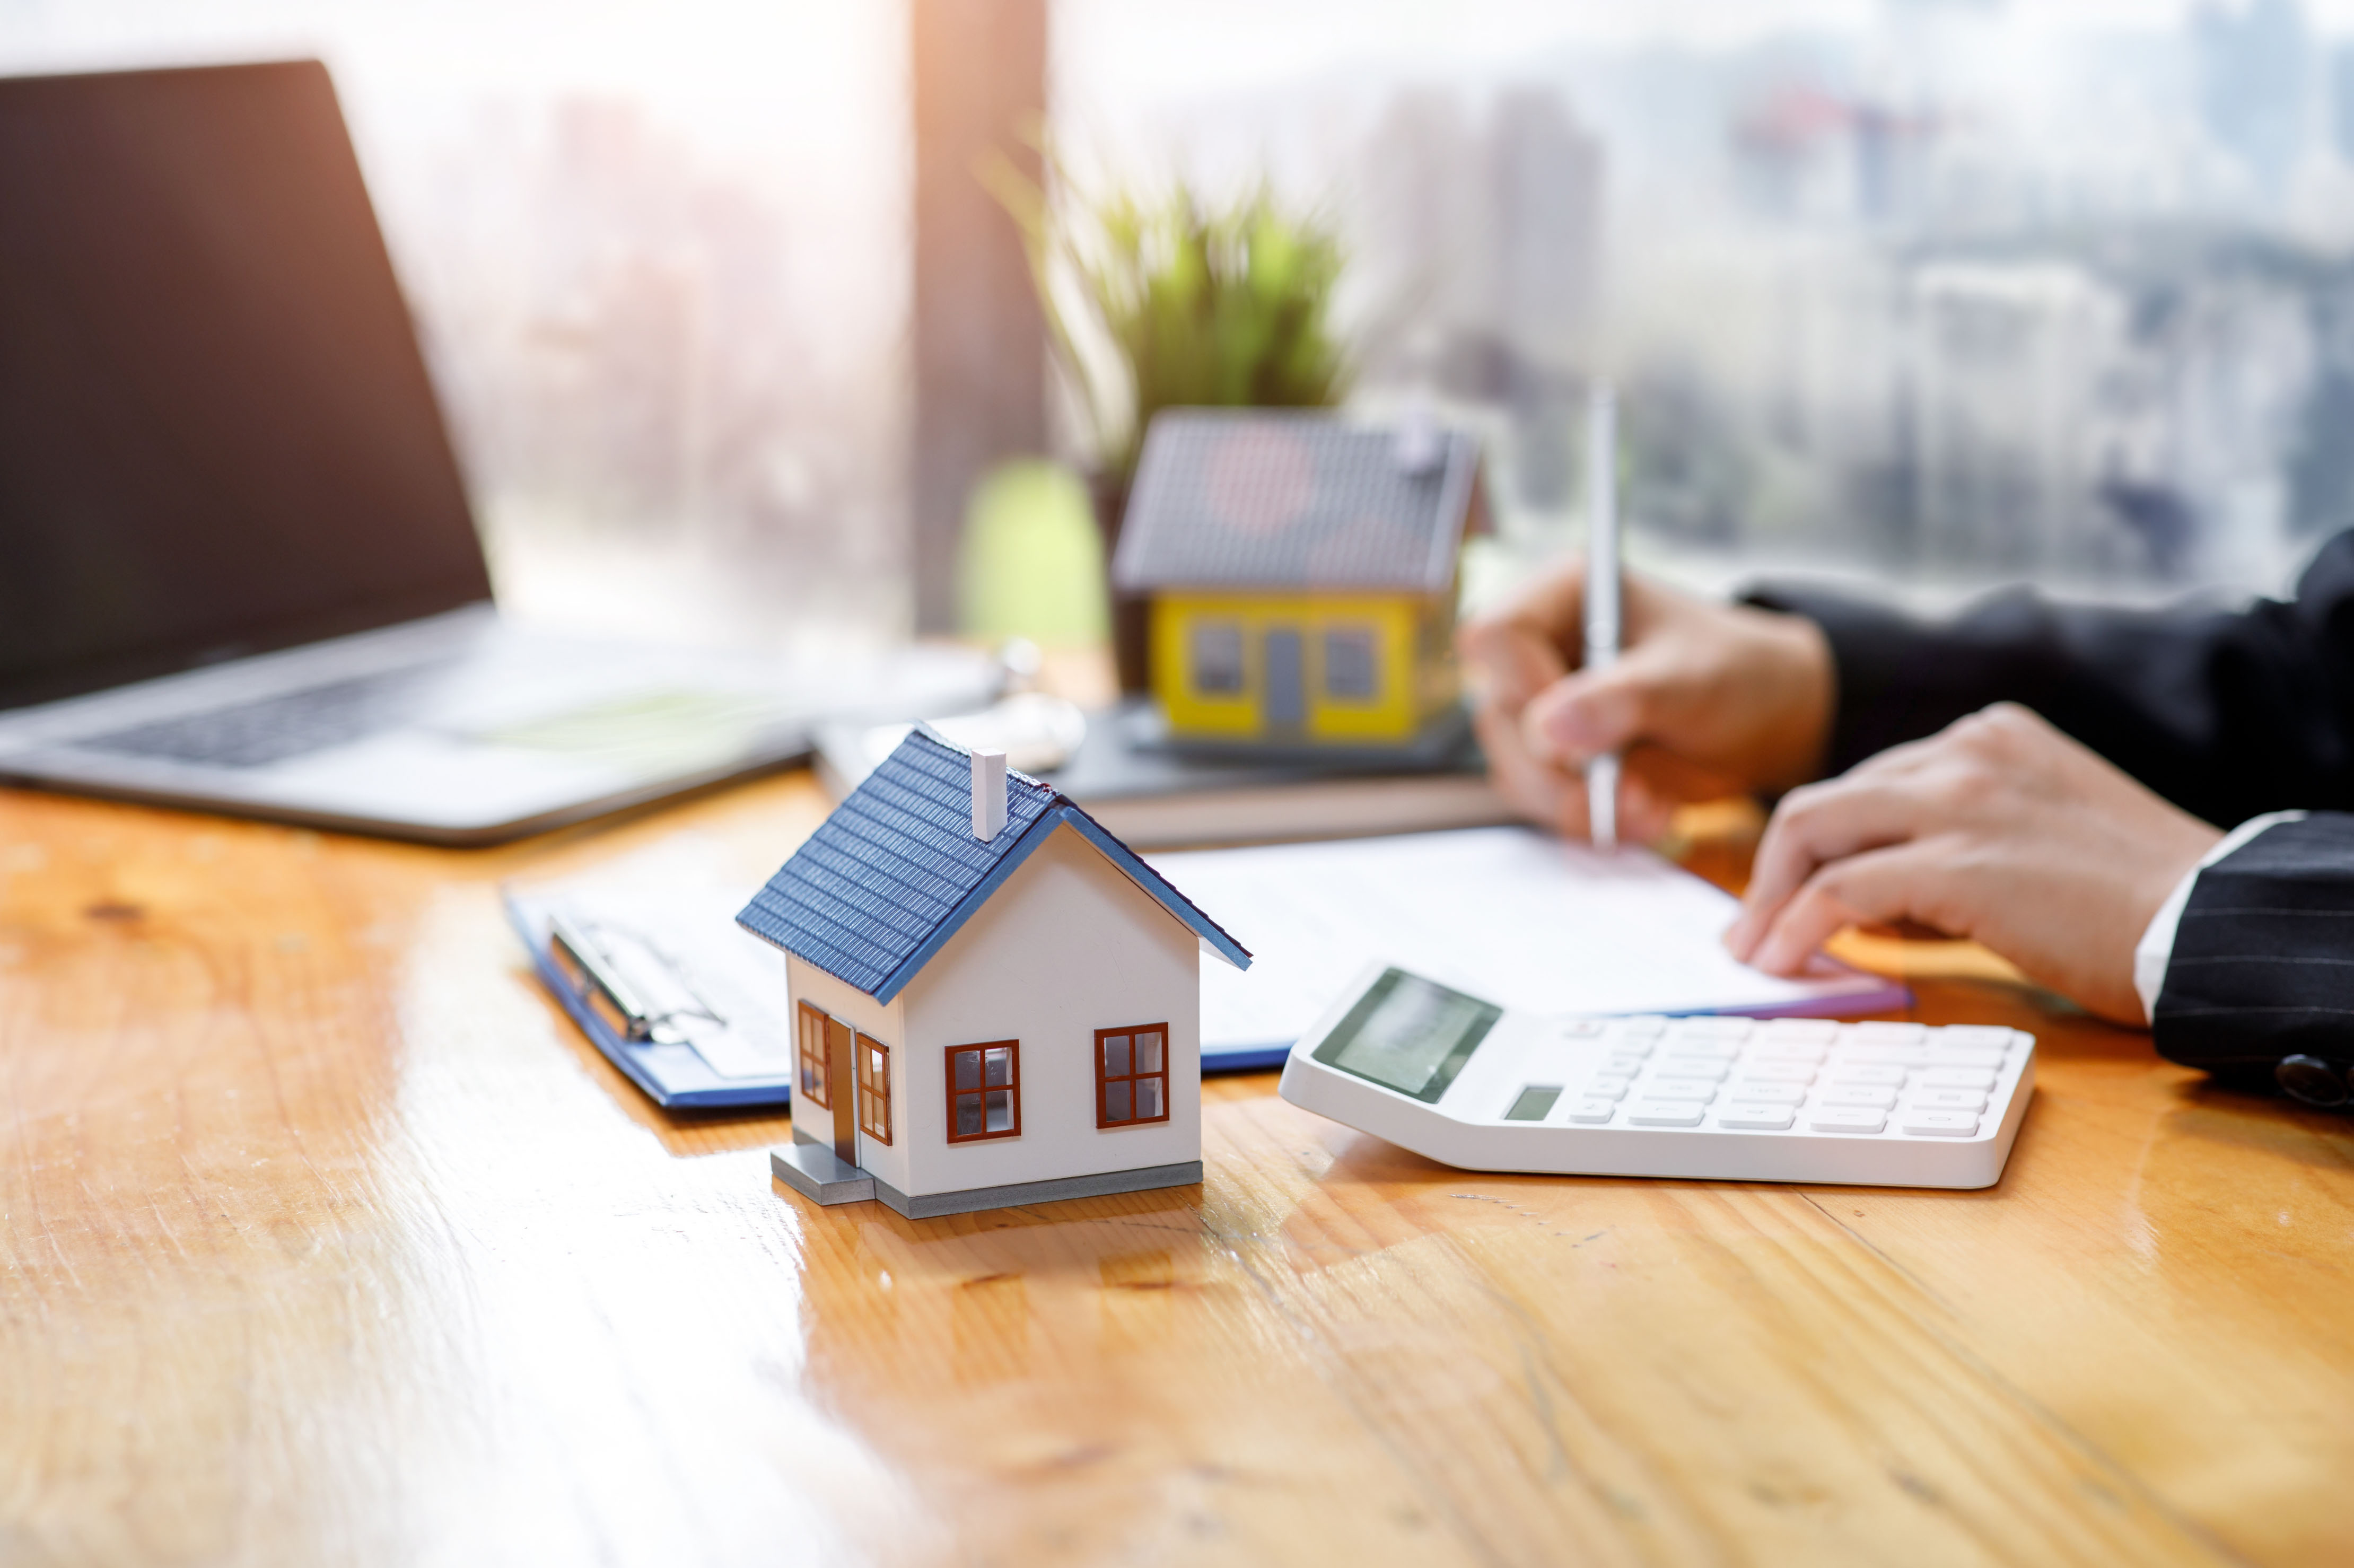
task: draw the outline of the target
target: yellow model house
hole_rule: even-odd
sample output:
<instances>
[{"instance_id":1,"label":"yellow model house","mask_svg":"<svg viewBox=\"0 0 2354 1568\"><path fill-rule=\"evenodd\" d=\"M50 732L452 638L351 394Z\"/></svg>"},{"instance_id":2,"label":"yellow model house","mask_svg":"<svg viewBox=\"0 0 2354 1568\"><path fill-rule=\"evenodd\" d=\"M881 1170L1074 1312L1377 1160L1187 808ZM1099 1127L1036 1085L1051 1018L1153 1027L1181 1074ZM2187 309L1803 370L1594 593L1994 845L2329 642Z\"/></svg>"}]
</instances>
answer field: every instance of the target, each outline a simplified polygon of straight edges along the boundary
<instances>
[{"instance_id":1,"label":"yellow model house","mask_svg":"<svg viewBox=\"0 0 2354 1568\"><path fill-rule=\"evenodd\" d=\"M1172 744L1198 748L1405 754L1452 746L1463 725L1452 642L1461 541L1487 525L1476 440L1425 426L1394 430L1345 422L1331 415L1288 411L1184 409L1159 414L1148 431L1113 567L1115 587L1150 599L1151 683Z\"/></svg>"}]
</instances>

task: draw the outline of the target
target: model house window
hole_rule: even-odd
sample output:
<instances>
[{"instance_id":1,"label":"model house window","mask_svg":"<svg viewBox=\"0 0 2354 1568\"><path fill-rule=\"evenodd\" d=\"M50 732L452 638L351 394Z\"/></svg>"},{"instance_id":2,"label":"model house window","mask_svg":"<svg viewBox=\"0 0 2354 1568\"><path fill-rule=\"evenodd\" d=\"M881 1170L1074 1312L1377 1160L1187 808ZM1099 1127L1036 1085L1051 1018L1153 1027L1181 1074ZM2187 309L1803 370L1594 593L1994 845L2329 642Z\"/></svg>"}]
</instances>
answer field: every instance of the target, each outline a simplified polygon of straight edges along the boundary
<instances>
[{"instance_id":1,"label":"model house window","mask_svg":"<svg viewBox=\"0 0 2354 1568\"><path fill-rule=\"evenodd\" d=\"M1329 630L1323 637L1324 685L1327 697L1338 700L1366 701L1378 695L1375 633L1365 628Z\"/></svg>"},{"instance_id":2,"label":"model house window","mask_svg":"<svg viewBox=\"0 0 2354 1568\"><path fill-rule=\"evenodd\" d=\"M1021 1126L1018 1041L1002 1041L949 1048L946 1053L948 1093L948 1141L953 1143L1019 1136Z\"/></svg>"},{"instance_id":3,"label":"model house window","mask_svg":"<svg viewBox=\"0 0 2354 1568\"><path fill-rule=\"evenodd\" d=\"M1167 1025L1157 1023L1097 1031L1095 1035L1098 1128L1110 1128L1163 1121L1169 1118Z\"/></svg>"},{"instance_id":4,"label":"model house window","mask_svg":"<svg viewBox=\"0 0 2354 1568\"><path fill-rule=\"evenodd\" d=\"M826 1014L804 1001L798 1006L797 1031L798 1073L795 1094L819 1107L831 1107L827 1078Z\"/></svg>"},{"instance_id":5,"label":"model house window","mask_svg":"<svg viewBox=\"0 0 2354 1568\"><path fill-rule=\"evenodd\" d=\"M862 1033L855 1038L858 1122L861 1131L887 1146L892 1142L891 1110L888 1080L889 1048Z\"/></svg>"},{"instance_id":6,"label":"model house window","mask_svg":"<svg viewBox=\"0 0 2354 1568\"><path fill-rule=\"evenodd\" d=\"M1191 630L1191 658L1194 690L1199 694L1214 695L1241 694L1245 688L1242 629L1234 622L1196 623Z\"/></svg>"}]
</instances>

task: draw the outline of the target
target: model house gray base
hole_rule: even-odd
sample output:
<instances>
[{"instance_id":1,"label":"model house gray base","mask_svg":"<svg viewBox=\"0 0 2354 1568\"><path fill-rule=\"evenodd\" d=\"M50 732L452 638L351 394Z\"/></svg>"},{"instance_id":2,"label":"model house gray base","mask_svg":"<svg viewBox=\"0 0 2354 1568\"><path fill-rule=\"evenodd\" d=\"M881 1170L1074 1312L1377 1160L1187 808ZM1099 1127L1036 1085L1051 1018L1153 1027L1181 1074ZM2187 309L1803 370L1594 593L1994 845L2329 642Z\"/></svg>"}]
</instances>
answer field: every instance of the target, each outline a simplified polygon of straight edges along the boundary
<instances>
[{"instance_id":1,"label":"model house gray base","mask_svg":"<svg viewBox=\"0 0 2354 1568\"><path fill-rule=\"evenodd\" d=\"M811 1201L826 1205L877 1199L907 1218L928 1218L996 1208L1194 1184L1203 1181L1204 1165L1198 1160L1057 1179L914 1196L900 1192L855 1166L845 1163L824 1144L799 1141L770 1150L772 1174Z\"/></svg>"}]
</instances>

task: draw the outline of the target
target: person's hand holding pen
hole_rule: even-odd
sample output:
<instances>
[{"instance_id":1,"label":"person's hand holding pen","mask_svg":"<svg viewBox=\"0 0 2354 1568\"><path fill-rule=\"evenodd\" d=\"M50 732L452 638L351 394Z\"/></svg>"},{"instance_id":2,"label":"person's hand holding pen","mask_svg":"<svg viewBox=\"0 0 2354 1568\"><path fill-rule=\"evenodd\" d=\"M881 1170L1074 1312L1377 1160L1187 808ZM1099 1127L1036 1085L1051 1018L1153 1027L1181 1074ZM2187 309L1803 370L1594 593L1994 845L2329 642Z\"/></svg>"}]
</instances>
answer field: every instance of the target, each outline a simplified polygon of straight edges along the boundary
<instances>
[{"instance_id":1,"label":"person's hand holding pen","mask_svg":"<svg viewBox=\"0 0 2354 1568\"><path fill-rule=\"evenodd\" d=\"M1475 723L1497 788L1522 815L1567 837L1585 838L1590 820L1582 769L1596 755L1624 752L1617 802L1618 833L1627 842L1651 842L1664 835L1676 804L1751 792L1780 793L1820 775L1835 700L1833 661L1821 630L1805 618L1697 599L1626 572L1621 604L1623 652L1607 669L1583 669L1584 569L1573 564L1547 575L1502 609L1463 626L1458 641L1476 698Z\"/></svg>"},{"instance_id":2,"label":"person's hand holding pen","mask_svg":"<svg viewBox=\"0 0 2354 1568\"><path fill-rule=\"evenodd\" d=\"M1977 938L2039 980L2105 1016L2137 1023L2145 1016L2133 975L2136 944L2160 902L2221 836L2025 710L2000 705L1861 763L1836 780L1820 782L1837 694L1830 648L1817 625L1801 617L1699 600L1626 573L1622 606L1624 652L1606 669L1575 668L1583 648L1584 569L1572 565L1545 577L1503 610L1464 626L1459 643L1478 696L1476 723L1496 787L1525 816L1568 837L1585 837L1589 821L1582 768L1595 755L1624 749L1617 816L1624 839L1656 842L1677 803L1744 793L1785 794L1762 841L1742 914L1725 935L1734 957L1774 973L1797 974L1827 937L1852 922L1893 923Z\"/></svg>"}]
</instances>

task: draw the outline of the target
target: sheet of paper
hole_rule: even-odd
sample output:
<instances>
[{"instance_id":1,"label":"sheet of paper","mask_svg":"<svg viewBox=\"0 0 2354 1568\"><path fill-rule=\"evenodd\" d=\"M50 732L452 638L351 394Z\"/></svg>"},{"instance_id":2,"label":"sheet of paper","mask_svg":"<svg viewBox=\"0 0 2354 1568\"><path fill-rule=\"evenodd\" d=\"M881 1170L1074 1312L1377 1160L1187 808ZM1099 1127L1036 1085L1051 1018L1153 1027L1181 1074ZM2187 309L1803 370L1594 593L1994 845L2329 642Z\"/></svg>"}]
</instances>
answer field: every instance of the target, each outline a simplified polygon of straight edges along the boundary
<instances>
[{"instance_id":1,"label":"sheet of paper","mask_svg":"<svg viewBox=\"0 0 2354 1568\"><path fill-rule=\"evenodd\" d=\"M1628 849L1608 856L1522 828L1491 828L1377 839L1154 855L1150 863L1255 955L1247 972L1212 960L1203 963L1204 1048L1286 1044L1300 1035L1366 964L1385 959L1508 1008L1553 1013L1685 1012L1861 1012L1903 1005L1901 986L1822 960L1817 975L1798 981L1770 977L1734 961L1718 939L1737 908L1730 895L1647 852Z\"/></svg>"}]
</instances>

